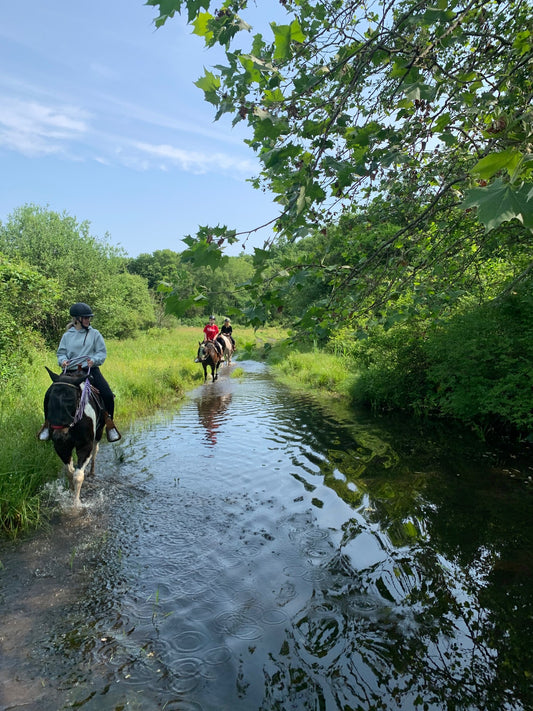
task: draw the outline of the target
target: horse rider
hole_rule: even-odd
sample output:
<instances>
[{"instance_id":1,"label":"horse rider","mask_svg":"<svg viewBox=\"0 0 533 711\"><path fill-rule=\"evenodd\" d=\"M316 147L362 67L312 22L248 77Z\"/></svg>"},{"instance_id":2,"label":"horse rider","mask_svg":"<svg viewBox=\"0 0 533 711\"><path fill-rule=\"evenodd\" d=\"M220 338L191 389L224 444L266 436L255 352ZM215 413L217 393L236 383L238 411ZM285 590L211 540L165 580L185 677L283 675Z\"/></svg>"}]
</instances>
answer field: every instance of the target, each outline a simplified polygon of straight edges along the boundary
<instances>
[{"instance_id":1,"label":"horse rider","mask_svg":"<svg viewBox=\"0 0 533 711\"><path fill-rule=\"evenodd\" d=\"M114 395L110 387L100 370L100 366L105 361L107 354L105 342L100 332L92 327L90 323L94 315L89 305L79 302L72 305L69 312L72 318L60 341L56 354L58 363L64 372L72 374L89 373L89 379L92 385L98 390L103 401L106 412L105 417L106 432L108 441L113 442L120 440L121 436L113 422L114 408ZM48 440L50 436L50 427L49 422L45 421L38 435L39 440ZM45 418L48 405L45 401Z\"/></svg>"},{"instance_id":2,"label":"horse rider","mask_svg":"<svg viewBox=\"0 0 533 711\"><path fill-rule=\"evenodd\" d=\"M234 351L236 346L235 341L232 335L232 328L230 320L227 316L224 320L223 326L221 328L221 334L226 335L231 341Z\"/></svg>"},{"instance_id":3,"label":"horse rider","mask_svg":"<svg viewBox=\"0 0 533 711\"><path fill-rule=\"evenodd\" d=\"M223 358L224 348L223 346L217 338L219 334L219 329L216 323L215 315L211 315L209 318L209 321L205 326L203 330L205 337L203 342L211 341L214 343L215 347L221 358Z\"/></svg>"}]
</instances>

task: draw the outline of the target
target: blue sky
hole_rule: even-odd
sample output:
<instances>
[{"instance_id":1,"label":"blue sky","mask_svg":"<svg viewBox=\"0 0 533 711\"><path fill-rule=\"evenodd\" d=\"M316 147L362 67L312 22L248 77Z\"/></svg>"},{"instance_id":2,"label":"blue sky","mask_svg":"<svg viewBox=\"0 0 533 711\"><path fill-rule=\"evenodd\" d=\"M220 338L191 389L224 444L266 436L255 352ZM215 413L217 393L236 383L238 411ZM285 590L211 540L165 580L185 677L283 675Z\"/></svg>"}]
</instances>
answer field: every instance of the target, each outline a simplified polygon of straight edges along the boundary
<instances>
[{"instance_id":1,"label":"blue sky","mask_svg":"<svg viewBox=\"0 0 533 711\"><path fill-rule=\"evenodd\" d=\"M156 8L144 6L144 0L30 0L2 3L0 27L0 158L1 162L0 221L5 221L14 209L30 202L91 223L91 234L125 250L131 256L166 248L181 252L183 236L195 233L198 225L225 224L243 232L273 219L278 211L270 196L254 189L245 180L259 172L255 154L242 142L247 133L244 124L232 129L230 118L214 122L214 110L193 82L223 57L204 48L203 40L193 34L180 15L155 30ZM245 251L261 245L271 233L267 231L249 238ZM265 23L258 10L244 17L249 23ZM269 10L277 13L280 22L279 3L268 2ZM236 254L242 250L241 241L227 253Z\"/></svg>"}]
</instances>

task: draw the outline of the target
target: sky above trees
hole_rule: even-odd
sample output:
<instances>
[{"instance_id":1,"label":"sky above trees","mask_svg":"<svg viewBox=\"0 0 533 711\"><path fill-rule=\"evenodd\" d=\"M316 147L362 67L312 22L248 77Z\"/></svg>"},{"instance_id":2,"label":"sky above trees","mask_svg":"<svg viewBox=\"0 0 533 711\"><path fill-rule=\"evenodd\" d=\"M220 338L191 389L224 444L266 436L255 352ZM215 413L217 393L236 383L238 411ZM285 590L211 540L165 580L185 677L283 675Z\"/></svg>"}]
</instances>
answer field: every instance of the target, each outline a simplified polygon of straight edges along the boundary
<instances>
[{"instance_id":1,"label":"sky above trees","mask_svg":"<svg viewBox=\"0 0 533 711\"><path fill-rule=\"evenodd\" d=\"M0 149L4 178L0 199L0 221L4 221L15 208L31 203L69 214L80 220L90 220L94 236L103 237L108 233L112 245L120 245L132 256L158 249L182 250L181 237L196 232L199 224L231 224L244 231L275 217L276 211L268 194L255 190L246 180L259 171L254 155L242 142L247 132L243 124L232 129L230 119L214 122L213 110L194 83L222 54L205 50L202 42L178 15L163 28L155 29L156 8L145 6L142 0L95 0L89 3L42 2L31 0L26 3L8 3L2 10L0 33ZM261 245L265 235L252 238L246 246ZM236 254L243 248L239 241L229 252Z\"/></svg>"}]
</instances>

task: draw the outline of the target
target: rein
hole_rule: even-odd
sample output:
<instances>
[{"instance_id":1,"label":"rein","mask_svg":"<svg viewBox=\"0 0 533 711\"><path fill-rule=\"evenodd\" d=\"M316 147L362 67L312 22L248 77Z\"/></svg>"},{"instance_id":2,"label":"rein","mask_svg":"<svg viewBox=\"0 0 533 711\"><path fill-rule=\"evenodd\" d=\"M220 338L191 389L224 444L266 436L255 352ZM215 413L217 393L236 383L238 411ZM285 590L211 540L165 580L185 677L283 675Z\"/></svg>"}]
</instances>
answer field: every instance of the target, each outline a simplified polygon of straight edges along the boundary
<instances>
[{"instance_id":1,"label":"rein","mask_svg":"<svg viewBox=\"0 0 533 711\"><path fill-rule=\"evenodd\" d=\"M85 408L89 400L91 387L89 380L90 368L89 366L86 380L84 382L80 399L72 424L70 425L71 427L77 423L83 417Z\"/></svg>"}]
</instances>

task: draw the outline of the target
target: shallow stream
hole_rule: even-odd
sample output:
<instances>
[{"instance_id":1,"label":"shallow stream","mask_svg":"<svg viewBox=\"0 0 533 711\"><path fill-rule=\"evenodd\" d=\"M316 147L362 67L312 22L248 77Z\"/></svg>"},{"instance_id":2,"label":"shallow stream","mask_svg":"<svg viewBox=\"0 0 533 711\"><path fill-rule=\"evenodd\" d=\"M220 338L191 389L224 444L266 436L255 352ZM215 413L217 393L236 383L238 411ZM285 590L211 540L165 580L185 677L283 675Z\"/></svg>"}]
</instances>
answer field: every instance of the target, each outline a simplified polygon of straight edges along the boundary
<instances>
[{"instance_id":1,"label":"shallow stream","mask_svg":"<svg viewBox=\"0 0 533 711\"><path fill-rule=\"evenodd\" d=\"M532 458L526 453L498 452L458 429L332 413L310 398L291 394L273 381L264 365L246 361L223 369L219 380L197 388L178 413L137 425L117 445L102 444L94 478L83 485L81 509L73 510L62 480L50 488L51 526L28 539L0 545L0 709L108 711L125 709L199 711L486 709L519 711L533 708L533 530Z\"/></svg>"}]
</instances>

